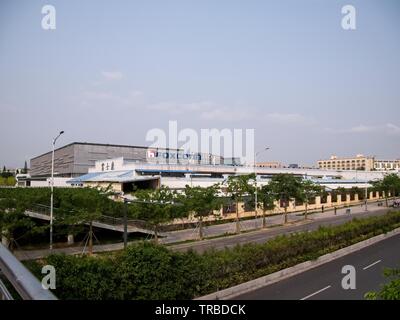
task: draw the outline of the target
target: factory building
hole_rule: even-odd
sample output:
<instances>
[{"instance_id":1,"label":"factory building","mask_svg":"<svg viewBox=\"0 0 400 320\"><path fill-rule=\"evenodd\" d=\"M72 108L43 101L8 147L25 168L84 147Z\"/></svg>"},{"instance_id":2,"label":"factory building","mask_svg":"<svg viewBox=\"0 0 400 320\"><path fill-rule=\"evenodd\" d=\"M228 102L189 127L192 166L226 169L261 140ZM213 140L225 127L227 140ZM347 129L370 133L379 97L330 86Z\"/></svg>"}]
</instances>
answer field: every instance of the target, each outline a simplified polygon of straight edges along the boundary
<instances>
[{"instance_id":1,"label":"factory building","mask_svg":"<svg viewBox=\"0 0 400 320\"><path fill-rule=\"evenodd\" d=\"M74 142L55 150L54 165L54 175L58 177L77 177L82 175L88 173L89 168L95 166L96 161L122 157L128 161L137 162L183 164L211 164L215 165L224 163L222 157L209 154L199 153L186 153L180 150L175 150L163 148L158 148L139 146L120 145L80 142ZM30 176L34 178L45 178L51 176L51 168L52 152L50 151L30 159Z\"/></svg>"}]
</instances>

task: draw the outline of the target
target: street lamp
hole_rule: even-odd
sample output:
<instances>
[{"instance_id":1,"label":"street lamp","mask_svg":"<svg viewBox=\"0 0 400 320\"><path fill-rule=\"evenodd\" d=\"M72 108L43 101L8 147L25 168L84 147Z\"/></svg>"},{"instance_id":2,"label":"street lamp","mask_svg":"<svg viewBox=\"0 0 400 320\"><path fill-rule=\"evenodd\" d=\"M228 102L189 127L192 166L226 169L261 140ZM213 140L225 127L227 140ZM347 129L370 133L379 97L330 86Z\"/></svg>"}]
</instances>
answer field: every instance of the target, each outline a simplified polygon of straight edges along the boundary
<instances>
[{"instance_id":1,"label":"street lamp","mask_svg":"<svg viewBox=\"0 0 400 320\"><path fill-rule=\"evenodd\" d=\"M50 250L54 249L53 248L53 198L54 178L54 158L55 148L55 144L57 140L64 132L65 131L60 131L58 135L54 138L53 137L52 148L52 155L51 174L51 190L50 209Z\"/></svg>"},{"instance_id":2,"label":"street lamp","mask_svg":"<svg viewBox=\"0 0 400 320\"><path fill-rule=\"evenodd\" d=\"M255 184L255 226L257 229L257 207L258 201L257 182L256 165L256 159L259 154L270 149L269 147L264 147L263 149L258 151L259 152L255 152L254 157L254 161L253 168L254 166Z\"/></svg>"},{"instance_id":3,"label":"street lamp","mask_svg":"<svg viewBox=\"0 0 400 320\"><path fill-rule=\"evenodd\" d=\"M367 171L365 171L365 179L366 177L365 182L365 211L368 211L368 203L367 205L368 199L368 186Z\"/></svg>"}]
</instances>

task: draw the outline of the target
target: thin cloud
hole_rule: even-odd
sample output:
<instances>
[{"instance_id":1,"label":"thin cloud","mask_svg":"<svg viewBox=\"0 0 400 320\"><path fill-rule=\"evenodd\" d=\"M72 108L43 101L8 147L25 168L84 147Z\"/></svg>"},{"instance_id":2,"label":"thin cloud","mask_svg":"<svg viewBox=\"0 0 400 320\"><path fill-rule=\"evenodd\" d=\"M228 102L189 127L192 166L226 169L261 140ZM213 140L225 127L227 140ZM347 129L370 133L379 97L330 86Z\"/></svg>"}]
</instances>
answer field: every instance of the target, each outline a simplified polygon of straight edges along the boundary
<instances>
[{"instance_id":1,"label":"thin cloud","mask_svg":"<svg viewBox=\"0 0 400 320\"><path fill-rule=\"evenodd\" d=\"M314 119L299 114L291 113L268 113L263 115L253 108L245 107L227 107L211 101L202 101L198 102L188 103L166 102L162 102L146 106L146 108L150 110L162 112L167 112L175 115L189 113L197 113L201 119L208 120L226 121L230 122L248 120L261 120L269 123L295 125L307 125L315 123Z\"/></svg>"},{"instance_id":2,"label":"thin cloud","mask_svg":"<svg viewBox=\"0 0 400 320\"><path fill-rule=\"evenodd\" d=\"M344 134L366 134L371 133L391 135L400 135L400 126L396 125L392 123L385 123L387 124L373 125L365 125L361 124L347 129L338 129L326 128L325 130L326 132Z\"/></svg>"},{"instance_id":3,"label":"thin cloud","mask_svg":"<svg viewBox=\"0 0 400 320\"><path fill-rule=\"evenodd\" d=\"M129 92L125 95L118 95L110 91L94 90L88 90L82 93L83 97L81 101L81 106L93 106L97 107L100 105L108 107L112 107L114 108L122 106L126 107L129 106L137 106L140 101L140 99L143 95L142 91L134 90Z\"/></svg>"},{"instance_id":4,"label":"thin cloud","mask_svg":"<svg viewBox=\"0 0 400 320\"><path fill-rule=\"evenodd\" d=\"M305 125L309 125L315 123L315 120L309 117L300 114L294 113L270 113L265 115L265 119L270 122L277 124L284 124L282 125L288 124Z\"/></svg>"},{"instance_id":5,"label":"thin cloud","mask_svg":"<svg viewBox=\"0 0 400 320\"><path fill-rule=\"evenodd\" d=\"M153 111L157 111L166 112L174 114L184 114L184 113L197 111L200 112L201 110L210 109L213 107L213 103L207 102L188 103L166 102L160 102L158 103L152 104L147 106L146 108Z\"/></svg>"},{"instance_id":6,"label":"thin cloud","mask_svg":"<svg viewBox=\"0 0 400 320\"><path fill-rule=\"evenodd\" d=\"M346 130L350 133L365 133L374 132L379 130L379 127L375 126L358 125L358 126L353 127L348 130Z\"/></svg>"},{"instance_id":7,"label":"thin cloud","mask_svg":"<svg viewBox=\"0 0 400 320\"><path fill-rule=\"evenodd\" d=\"M153 111L166 112L176 115L192 113L198 114L199 118L207 120L232 121L239 121L248 118L250 113L242 109L238 108L229 108L210 101L199 101L201 102L186 103L166 102L162 102L150 105L149 104L146 108Z\"/></svg>"},{"instance_id":8,"label":"thin cloud","mask_svg":"<svg viewBox=\"0 0 400 320\"><path fill-rule=\"evenodd\" d=\"M400 126L394 125L396 124L388 123L386 125L386 129L389 134L400 135Z\"/></svg>"},{"instance_id":9,"label":"thin cloud","mask_svg":"<svg viewBox=\"0 0 400 320\"><path fill-rule=\"evenodd\" d=\"M101 73L104 79L113 81L114 80L119 80L123 78L123 76L122 72L116 71L102 71Z\"/></svg>"}]
</instances>

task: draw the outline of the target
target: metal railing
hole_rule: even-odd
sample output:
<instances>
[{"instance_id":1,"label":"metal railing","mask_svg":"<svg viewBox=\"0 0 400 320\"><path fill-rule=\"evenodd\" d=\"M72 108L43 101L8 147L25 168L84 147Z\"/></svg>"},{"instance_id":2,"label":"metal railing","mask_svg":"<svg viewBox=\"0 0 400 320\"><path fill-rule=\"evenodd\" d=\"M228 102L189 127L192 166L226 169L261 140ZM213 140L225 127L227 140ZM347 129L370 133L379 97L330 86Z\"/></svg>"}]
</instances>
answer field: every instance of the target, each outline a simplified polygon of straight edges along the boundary
<instances>
[{"instance_id":1,"label":"metal railing","mask_svg":"<svg viewBox=\"0 0 400 320\"><path fill-rule=\"evenodd\" d=\"M57 299L52 292L43 288L41 282L18 260L4 245L0 244L0 269L5 277L11 284L22 299L27 300L57 300ZM8 290L4 290L4 297L10 297ZM4 288L6 289L3 283Z\"/></svg>"},{"instance_id":2,"label":"metal railing","mask_svg":"<svg viewBox=\"0 0 400 320\"><path fill-rule=\"evenodd\" d=\"M0 278L0 300L14 300L12 296L5 285Z\"/></svg>"},{"instance_id":3,"label":"metal railing","mask_svg":"<svg viewBox=\"0 0 400 320\"><path fill-rule=\"evenodd\" d=\"M105 215L101 215L99 218L94 221L95 222L103 223L108 225L115 226L119 226L124 225L124 219L121 217L114 217ZM144 229L153 230L153 226L149 223L143 220L132 219L128 219L127 224L128 226L140 229ZM28 211L34 212L45 215L50 215L50 207L45 205L35 204L28 209ZM55 212L58 208L54 208Z\"/></svg>"},{"instance_id":4,"label":"metal railing","mask_svg":"<svg viewBox=\"0 0 400 320\"><path fill-rule=\"evenodd\" d=\"M124 219L122 218L118 218L110 216L103 215L96 220L98 222L104 223L109 225L118 226L124 225ZM131 219L127 220L127 225L131 227L135 227L139 229L147 229L152 230L153 226L149 223L143 220L134 220Z\"/></svg>"}]
</instances>

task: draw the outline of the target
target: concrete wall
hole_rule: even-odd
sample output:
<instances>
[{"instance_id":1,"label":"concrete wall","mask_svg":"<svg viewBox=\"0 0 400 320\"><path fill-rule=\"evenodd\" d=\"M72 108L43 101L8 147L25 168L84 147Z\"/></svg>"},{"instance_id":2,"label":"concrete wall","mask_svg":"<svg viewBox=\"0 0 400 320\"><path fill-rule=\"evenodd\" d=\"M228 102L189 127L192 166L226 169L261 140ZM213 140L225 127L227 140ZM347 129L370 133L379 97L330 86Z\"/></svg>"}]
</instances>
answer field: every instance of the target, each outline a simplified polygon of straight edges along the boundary
<instances>
[{"instance_id":1,"label":"concrete wall","mask_svg":"<svg viewBox=\"0 0 400 320\"><path fill-rule=\"evenodd\" d=\"M140 160L142 161L146 159L146 148L137 147L121 146L106 145L84 144L76 144L74 147L74 164L73 171L75 175L82 175L88 172L89 168L95 166L95 162L99 160L103 160L115 158L119 157L123 157L127 160Z\"/></svg>"},{"instance_id":2,"label":"concrete wall","mask_svg":"<svg viewBox=\"0 0 400 320\"><path fill-rule=\"evenodd\" d=\"M106 188L111 184L112 189L117 192L122 192L122 184L118 183L102 182L87 182L83 185L86 187L101 188Z\"/></svg>"},{"instance_id":3,"label":"concrete wall","mask_svg":"<svg viewBox=\"0 0 400 320\"><path fill-rule=\"evenodd\" d=\"M122 146L110 145L104 145L85 143L74 143L55 150L55 155L54 170L56 175L68 177L76 177L87 173L89 168L95 166L95 161L109 159L119 157L123 157L127 160L145 160L147 148L143 147ZM32 177L43 176L51 176L51 160L52 152L47 153L30 160L30 173Z\"/></svg>"},{"instance_id":4,"label":"concrete wall","mask_svg":"<svg viewBox=\"0 0 400 320\"><path fill-rule=\"evenodd\" d=\"M308 204L308 210L309 212L317 210L320 211L323 205L325 210L329 209L333 210L334 207L340 208L348 206L363 204L365 200L359 200L357 195L352 201L351 199L350 194L345 195L338 195L336 202L332 202L332 197L328 194L327 201L323 203L320 197L316 197L315 204ZM290 201L287 212L289 213L294 212L305 212L305 205L297 205L292 201ZM275 206L274 210L267 210L265 215L280 214L284 214L284 208L279 206L279 202L275 200ZM245 212L243 209L243 203L239 203L239 213L241 218L248 217L254 217L256 212L252 211ZM369 195L368 201L376 201L384 198L383 194L379 195L379 194L375 192L371 192ZM236 219L236 213L222 214L222 209L221 212L215 212L216 216L218 213L222 219ZM188 219L184 219L185 222L197 222L196 218L192 217ZM215 219L215 218L211 216L203 221L211 221ZM257 215L260 217L262 216L262 210L258 209ZM182 219L177 220L173 223L182 223Z\"/></svg>"},{"instance_id":5,"label":"concrete wall","mask_svg":"<svg viewBox=\"0 0 400 320\"><path fill-rule=\"evenodd\" d=\"M33 187L50 187L51 185L51 178L47 178L46 180L32 180L30 186ZM69 187L72 185L65 183L71 178L65 178L55 177L54 180L54 187Z\"/></svg>"},{"instance_id":6,"label":"concrete wall","mask_svg":"<svg viewBox=\"0 0 400 320\"><path fill-rule=\"evenodd\" d=\"M54 166L54 171L59 175L66 176L70 175L73 171L74 155L74 145L69 145L65 147L55 151ZM51 175L51 165L52 151L37 157L30 160L30 176L35 177L40 176L47 177Z\"/></svg>"}]
</instances>

